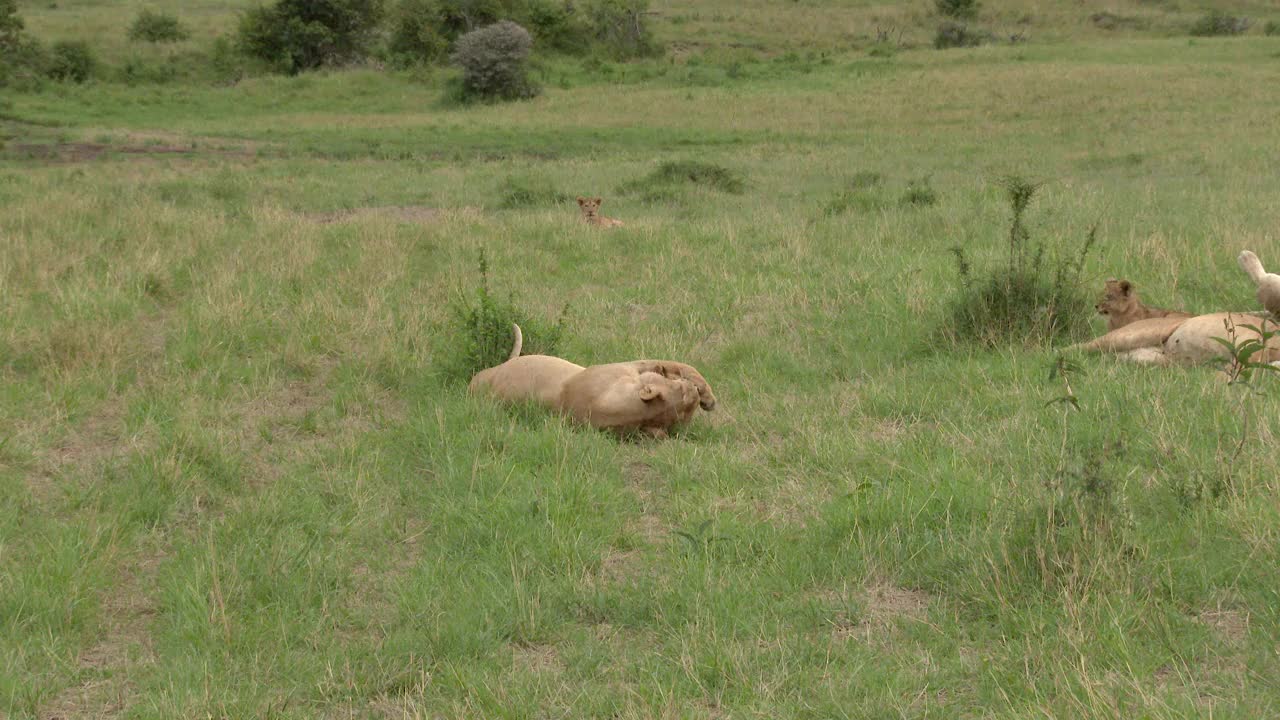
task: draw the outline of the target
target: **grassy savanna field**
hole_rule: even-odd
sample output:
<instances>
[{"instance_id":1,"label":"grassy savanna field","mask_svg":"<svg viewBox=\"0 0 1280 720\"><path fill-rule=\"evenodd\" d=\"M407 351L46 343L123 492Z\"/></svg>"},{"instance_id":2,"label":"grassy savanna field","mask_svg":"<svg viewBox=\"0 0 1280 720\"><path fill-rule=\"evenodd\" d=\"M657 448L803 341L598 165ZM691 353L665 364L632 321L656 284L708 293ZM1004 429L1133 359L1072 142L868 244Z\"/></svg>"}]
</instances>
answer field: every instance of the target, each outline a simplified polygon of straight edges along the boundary
<instances>
[{"instance_id":1,"label":"grassy savanna field","mask_svg":"<svg viewBox=\"0 0 1280 720\"><path fill-rule=\"evenodd\" d=\"M657 2L656 35L679 49L632 65L543 59L544 95L515 105L459 106L441 100L446 74L349 70L218 83L56 85L6 96L0 208L0 717L692 717L1262 718L1280 715L1280 474L1275 380L1263 378L1256 396L1207 367L1148 369L1090 356L1069 376L1081 410L1065 410L1051 346L953 346L939 332L957 285L952 246L962 246L980 272L1004 262L1010 213L998 180L1011 172L1046 182L1029 211L1031 235L1055 252L1073 254L1095 224L1099 242L1083 268L1088 288L1127 276L1150 303L1199 311L1257 308L1235 254L1246 247L1280 267L1279 37L1190 39L1180 31L1200 10L1149 3L986 2L987 26L1028 28L1028 43L933 51L929 4ZM443 370L456 353L449 304L474 292L483 249L493 291L548 319L570 306L561 354L582 364L658 356L694 363L714 386L722 404L665 442L623 442L538 411L479 400ZM20 2L29 29L42 39L86 38L112 63L134 53L123 32L140 3ZM650 197L618 191L667 160L722 165L746 180L740 195L689 184ZM233 26L241 2L158 3L199 26L192 47ZM572 195L599 195L626 227L604 233L580 223ZM510 182L552 187L568 198L506 208ZM1100 31L1087 18L1101 11L1148 19L1142 30ZM870 55L876 26L893 24L915 46ZM843 213L826 213L855 176L879 173ZM928 182L936 204L900 203L911 181ZM1221 4L1263 21L1270 3Z\"/></svg>"}]
</instances>

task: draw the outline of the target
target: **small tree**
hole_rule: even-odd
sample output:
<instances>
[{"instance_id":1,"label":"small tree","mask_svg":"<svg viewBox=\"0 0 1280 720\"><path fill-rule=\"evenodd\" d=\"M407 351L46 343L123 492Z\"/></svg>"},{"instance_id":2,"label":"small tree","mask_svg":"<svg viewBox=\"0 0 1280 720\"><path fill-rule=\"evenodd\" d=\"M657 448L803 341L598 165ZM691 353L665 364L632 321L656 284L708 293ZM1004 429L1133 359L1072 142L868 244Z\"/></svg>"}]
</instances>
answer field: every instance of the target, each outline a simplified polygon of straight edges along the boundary
<instances>
[{"instance_id":1,"label":"small tree","mask_svg":"<svg viewBox=\"0 0 1280 720\"><path fill-rule=\"evenodd\" d=\"M590 27L596 38L610 53L619 58L638 57L657 54L660 49L653 39L648 27L646 19L649 13L649 0L595 0L586 8Z\"/></svg>"},{"instance_id":2,"label":"small tree","mask_svg":"<svg viewBox=\"0 0 1280 720\"><path fill-rule=\"evenodd\" d=\"M524 28L511 21L502 21L461 36L457 42L450 60L463 69L463 96L470 98L514 100L535 96L540 90L528 77L527 59L532 47L532 38Z\"/></svg>"},{"instance_id":3,"label":"small tree","mask_svg":"<svg viewBox=\"0 0 1280 720\"><path fill-rule=\"evenodd\" d=\"M244 52L279 67L290 74L317 68L323 65L346 62L363 57L384 14L384 0L278 0L274 5L254 8L242 15L238 32L238 44Z\"/></svg>"},{"instance_id":4,"label":"small tree","mask_svg":"<svg viewBox=\"0 0 1280 720\"><path fill-rule=\"evenodd\" d=\"M128 31L129 40L156 43L170 43L185 40L190 37L190 31L180 23L177 17L164 13L144 9L138 15Z\"/></svg>"},{"instance_id":5,"label":"small tree","mask_svg":"<svg viewBox=\"0 0 1280 720\"><path fill-rule=\"evenodd\" d=\"M24 23L17 9L16 0L0 0L0 87L19 85L38 84L45 73L47 58L44 48L24 31Z\"/></svg>"}]
</instances>

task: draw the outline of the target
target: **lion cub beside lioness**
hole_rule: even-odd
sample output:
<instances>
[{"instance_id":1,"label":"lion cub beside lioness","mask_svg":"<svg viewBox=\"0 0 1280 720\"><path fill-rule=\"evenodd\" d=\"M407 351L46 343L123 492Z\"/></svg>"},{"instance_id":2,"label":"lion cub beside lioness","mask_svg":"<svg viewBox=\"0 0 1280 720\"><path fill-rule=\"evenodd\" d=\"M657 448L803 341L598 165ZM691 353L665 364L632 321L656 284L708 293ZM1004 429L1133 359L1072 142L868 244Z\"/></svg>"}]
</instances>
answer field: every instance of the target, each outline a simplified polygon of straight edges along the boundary
<instances>
[{"instance_id":1,"label":"lion cub beside lioness","mask_svg":"<svg viewBox=\"0 0 1280 720\"><path fill-rule=\"evenodd\" d=\"M1249 313L1224 312L1199 315L1150 307L1141 303L1129 280L1106 280L1102 300L1095 306L1099 313L1107 316L1109 332L1091 341L1074 345L1069 348L1090 351L1118 353L1133 361L1146 364L1167 364L1171 362L1200 362L1225 356L1226 351L1218 339L1227 340L1233 337L1237 343L1260 338L1258 333L1246 326L1261 327L1265 319ZM1273 339L1255 358L1267 362L1280 359L1280 344Z\"/></svg>"},{"instance_id":2,"label":"lion cub beside lioness","mask_svg":"<svg viewBox=\"0 0 1280 720\"><path fill-rule=\"evenodd\" d=\"M619 432L642 431L658 438L665 437L671 427L689 421L698 407L710 411L716 406L716 399L708 383L696 369L684 363L659 360L641 360L584 367L560 358L543 355L521 356L522 334L518 325L513 325L514 338L513 349L507 362L476 373L468 388L473 392L484 390L504 401L513 402L530 400L596 428Z\"/></svg>"},{"instance_id":3,"label":"lion cub beside lioness","mask_svg":"<svg viewBox=\"0 0 1280 720\"><path fill-rule=\"evenodd\" d=\"M1193 314L1147 306L1140 301L1132 283L1127 280L1118 280L1113 278L1105 281L1102 297L1095 307L1099 314L1106 316L1108 320L1108 330L1112 331L1136 321L1155 318L1190 318Z\"/></svg>"}]
</instances>

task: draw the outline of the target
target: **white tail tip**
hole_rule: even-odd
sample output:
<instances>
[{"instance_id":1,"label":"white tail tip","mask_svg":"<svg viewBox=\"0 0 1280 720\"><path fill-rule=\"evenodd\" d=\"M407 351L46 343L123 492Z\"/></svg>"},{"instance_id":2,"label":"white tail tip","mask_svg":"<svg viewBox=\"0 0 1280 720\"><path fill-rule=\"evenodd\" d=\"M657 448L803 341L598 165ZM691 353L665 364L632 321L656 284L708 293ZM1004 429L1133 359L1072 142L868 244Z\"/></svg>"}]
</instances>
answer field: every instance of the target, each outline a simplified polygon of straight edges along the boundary
<instances>
[{"instance_id":1,"label":"white tail tip","mask_svg":"<svg viewBox=\"0 0 1280 720\"><path fill-rule=\"evenodd\" d=\"M1238 256L1238 262L1240 266L1253 280L1255 284L1260 282L1266 273L1258 257L1252 251L1244 250Z\"/></svg>"},{"instance_id":2,"label":"white tail tip","mask_svg":"<svg viewBox=\"0 0 1280 720\"><path fill-rule=\"evenodd\" d=\"M518 324L513 323L513 347L510 355L509 360L519 357L522 347L523 339L522 332Z\"/></svg>"}]
</instances>

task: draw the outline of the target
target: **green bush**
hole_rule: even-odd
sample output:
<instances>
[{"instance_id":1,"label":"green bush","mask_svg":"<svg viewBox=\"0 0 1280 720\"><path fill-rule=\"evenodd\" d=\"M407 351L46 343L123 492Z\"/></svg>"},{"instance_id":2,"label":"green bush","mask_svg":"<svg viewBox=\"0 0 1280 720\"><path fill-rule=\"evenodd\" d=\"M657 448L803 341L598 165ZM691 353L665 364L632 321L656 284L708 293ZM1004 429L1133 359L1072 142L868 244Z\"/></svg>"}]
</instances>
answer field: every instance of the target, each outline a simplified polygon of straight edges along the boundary
<instances>
[{"instance_id":1,"label":"green bush","mask_svg":"<svg viewBox=\"0 0 1280 720\"><path fill-rule=\"evenodd\" d=\"M508 360L513 344L512 323L520 324L524 338L522 354L556 354L565 329L569 306L564 307L556 320L551 322L523 310L516 303L512 292L504 302L490 290L486 255L482 251L479 258L480 284L472 297L460 291L449 307L448 350L439 360L442 375L452 380L466 382L477 372Z\"/></svg>"},{"instance_id":2,"label":"green bush","mask_svg":"<svg viewBox=\"0 0 1280 720\"><path fill-rule=\"evenodd\" d=\"M908 206L932 206L938 202L937 194L931 185L930 179L928 176L908 181L907 187L900 199L900 204Z\"/></svg>"},{"instance_id":3,"label":"green bush","mask_svg":"<svg viewBox=\"0 0 1280 720\"><path fill-rule=\"evenodd\" d=\"M528 57L532 47L532 39L529 33L516 23L504 20L459 37L450 60L463 69L462 92L463 99L494 99L511 100L529 98L538 94L539 88L528 78Z\"/></svg>"},{"instance_id":4,"label":"green bush","mask_svg":"<svg viewBox=\"0 0 1280 720\"><path fill-rule=\"evenodd\" d=\"M593 0L586 8L591 33L607 53L618 59L650 56L660 54L661 48L654 40L648 26L649 0Z\"/></svg>"},{"instance_id":5,"label":"green bush","mask_svg":"<svg viewBox=\"0 0 1280 720\"><path fill-rule=\"evenodd\" d=\"M869 212L882 208L884 204L878 192L884 178L879 172L869 171L862 171L851 176L833 198L824 205L823 212L829 216L839 215L852 211Z\"/></svg>"},{"instance_id":6,"label":"green bush","mask_svg":"<svg viewBox=\"0 0 1280 720\"><path fill-rule=\"evenodd\" d=\"M384 14L383 0L278 0L274 5L254 7L241 17L237 38L242 51L280 70L293 74L327 65L349 62L363 58L366 54Z\"/></svg>"},{"instance_id":7,"label":"green bush","mask_svg":"<svg viewBox=\"0 0 1280 720\"><path fill-rule=\"evenodd\" d=\"M145 9L140 12L129 29L128 36L130 40L154 43L171 43L189 39L190 31L180 23L177 17L160 12L155 12Z\"/></svg>"},{"instance_id":8,"label":"green bush","mask_svg":"<svg viewBox=\"0 0 1280 720\"><path fill-rule=\"evenodd\" d=\"M681 187L689 184L707 187L732 194L741 194L746 188L745 180L739 173L719 165L698 161L665 161L647 176L624 183L617 188L617 193L625 195L637 195L648 202L666 202L677 198Z\"/></svg>"},{"instance_id":9,"label":"green bush","mask_svg":"<svg viewBox=\"0 0 1280 720\"><path fill-rule=\"evenodd\" d=\"M569 200L569 196L556 188L550 178L540 173L511 175L504 179L497 189L497 194L500 198L500 207L507 209L530 207L550 206Z\"/></svg>"},{"instance_id":10,"label":"green bush","mask_svg":"<svg viewBox=\"0 0 1280 720\"><path fill-rule=\"evenodd\" d=\"M959 47L971 47L980 45L991 37L987 32L970 30L965 24L948 21L940 24L934 37L934 48L939 49L945 49Z\"/></svg>"},{"instance_id":11,"label":"green bush","mask_svg":"<svg viewBox=\"0 0 1280 720\"><path fill-rule=\"evenodd\" d=\"M975 342L988 347L1010 343L1039 344L1056 339L1078 337L1087 332L1092 307L1089 295L1080 282L1084 264L1096 241L1096 228L1091 232L1074 259L1048 259L1043 244L1033 243L1025 224L1025 214L1039 186L1016 176L1004 179L1005 190L1013 213L1008 239L1009 256L1007 265L999 266L980 276L975 273L963 248L951 248L955 255L960 283L960 291L950 306L943 334L958 342Z\"/></svg>"},{"instance_id":12,"label":"green bush","mask_svg":"<svg viewBox=\"0 0 1280 720\"><path fill-rule=\"evenodd\" d=\"M25 25L17 10L16 0L0 0L0 87L14 87L26 89L37 86L46 75L48 60L47 54L42 46L25 32Z\"/></svg>"},{"instance_id":13,"label":"green bush","mask_svg":"<svg viewBox=\"0 0 1280 720\"><path fill-rule=\"evenodd\" d=\"M502 20L509 20L526 28L539 47L574 54L584 52L589 46L589 38L582 12L569 0L400 0L392 12L388 48L391 59L401 66L435 61L445 56L457 39L463 35Z\"/></svg>"},{"instance_id":14,"label":"green bush","mask_svg":"<svg viewBox=\"0 0 1280 720\"><path fill-rule=\"evenodd\" d=\"M1197 20L1190 28L1190 34L1194 36L1206 37L1219 36L1232 36L1244 33L1252 23L1248 18L1232 16L1220 10L1214 9Z\"/></svg>"},{"instance_id":15,"label":"green bush","mask_svg":"<svg viewBox=\"0 0 1280 720\"><path fill-rule=\"evenodd\" d=\"M1263 33L1268 36L1273 36L1280 35L1280 22L1273 20L1268 20L1263 27Z\"/></svg>"},{"instance_id":16,"label":"green bush","mask_svg":"<svg viewBox=\"0 0 1280 720\"><path fill-rule=\"evenodd\" d=\"M95 73L97 66L97 62L88 44L82 41L61 41L54 44L51 50L49 62L46 71L49 77L55 80L82 83L91 78Z\"/></svg>"},{"instance_id":17,"label":"green bush","mask_svg":"<svg viewBox=\"0 0 1280 720\"><path fill-rule=\"evenodd\" d=\"M435 61L443 58L452 39L446 32L446 15L439 0L402 0L392 13L390 38L388 48L395 63L402 66Z\"/></svg>"},{"instance_id":18,"label":"green bush","mask_svg":"<svg viewBox=\"0 0 1280 720\"><path fill-rule=\"evenodd\" d=\"M976 16L980 7L980 2L977 0L935 0L935 7L938 13L948 17L963 19L970 19Z\"/></svg>"}]
</instances>

